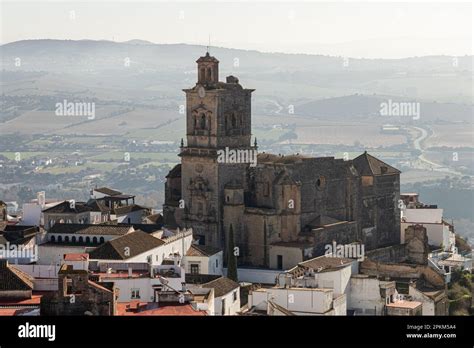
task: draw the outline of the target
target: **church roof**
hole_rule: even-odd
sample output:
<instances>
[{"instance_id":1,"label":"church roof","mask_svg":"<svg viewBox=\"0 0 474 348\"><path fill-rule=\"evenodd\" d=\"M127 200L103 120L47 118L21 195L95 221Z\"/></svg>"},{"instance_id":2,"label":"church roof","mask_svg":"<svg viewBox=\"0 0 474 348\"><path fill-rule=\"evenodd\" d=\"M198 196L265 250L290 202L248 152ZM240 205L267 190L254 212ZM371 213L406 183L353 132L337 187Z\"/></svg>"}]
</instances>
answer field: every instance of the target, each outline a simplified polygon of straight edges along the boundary
<instances>
[{"instance_id":1,"label":"church roof","mask_svg":"<svg viewBox=\"0 0 474 348\"><path fill-rule=\"evenodd\" d=\"M393 167L371 155L365 152L353 160L354 165L358 171L360 175L389 175L400 174L401 172L397 169Z\"/></svg>"},{"instance_id":2,"label":"church roof","mask_svg":"<svg viewBox=\"0 0 474 348\"><path fill-rule=\"evenodd\" d=\"M180 178L181 176L181 164L177 164L175 167L173 167L166 177L167 178Z\"/></svg>"},{"instance_id":3,"label":"church roof","mask_svg":"<svg viewBox=\"0 0 474 348\"><path fill-rule=\"evenodd\" d=\"M309 157L307 157L299 154L289 155L278 155L267 153L259 153L257 156L257 162L262 163L268 162L282 164L292 164L297 162L301 162L304 159Z\"/></svg>"},{"instance_id":4,"label":"church roof","mask_svg":"<svg viewBox=\"0 0 474 348\"><path fill-rule=\"evenodd\" d=\"M197 63L204 62L208 62L219 63L219 62L215 57L211 56L210 55L207 51L205 56L201 56L196 62Z\"/></svg>"}]
</instances>

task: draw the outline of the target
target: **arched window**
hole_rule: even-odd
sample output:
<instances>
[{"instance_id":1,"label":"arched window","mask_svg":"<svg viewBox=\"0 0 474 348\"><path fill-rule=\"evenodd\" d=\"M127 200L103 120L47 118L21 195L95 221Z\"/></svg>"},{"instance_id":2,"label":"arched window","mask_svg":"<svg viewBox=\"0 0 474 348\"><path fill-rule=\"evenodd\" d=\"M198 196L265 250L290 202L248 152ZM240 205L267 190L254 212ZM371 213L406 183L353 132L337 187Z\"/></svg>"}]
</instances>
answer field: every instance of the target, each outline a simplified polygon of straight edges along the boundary
<instances>
[{"instance_id":1,"label":"arched window","mask_svg":"<svg viewBox=\"0 0 474 348\"><path fill-rule=\"evenodd\" d=\"M65 242L69 242L69 236L65 236Z\"/></svg>"},{"instance_id":2,"label":"arched window","mask_svg":"<svg viewBox=\"0 0 474 348\"><path fill-rule=\"evenodd\" d=\"M61 243L62 241L62 236L58 236L58 243Z\"/></svg>"},{"instance_id":3,"label":"arched window","mask_svg":"<svg viewBox=\"0 0 474 348\"><path fill-rule=\"evenodd\" d=\"M206 127L206 118L204 114L201 114L200 123L200 127L201 129L205 129Z\"/></svg>"},{"instance_id":4,"label":"arched window","mask_svg":"<svg viewBox=\"0 0 474 348\"><path fill-rule=\"evenodd\" d=\"M100 239L100 243L104 243L105 242L104 237L100 237L99 241Z\"/></svg>"},{"instance_id":5,"label":"arched window","mask_svg":"<svg viewBox=\"0 0 474 348\"><path fill-rule=\"evenodd\" d=\"M97 237L93 237L93 243L96 244L97 244L98 240L97 241Z\"/></svg>"},{"instance_id":6,"label":"arched window","mask_svg":"<svg viewBox=\"0 0 474 348\"><path fill-rule=\"evenodd\" d=\"M211 68L208 68L207 71L207 79L209 82L212 78L212 72Z\"/></svg>"},{"instance_id":7,"label":"arched window","mask_svg":"<svg viewBox=\"0 0 474 348\"><path fill-rule=\"evenodd\" d=\"M55 236L53 236L55 235L51 236L50 241L54 243L56 240Z\"/></svg>"},{"instance_id":8,"label":"arched window","mask_svg":"<svg viewBox=\"0 0 474 348\"><path fill-rule=\"evenodd\" d=\"M200 75L199 80L204 80L205 78L205 68L202 67L200 70Z\"/></svg>"},{"instance_id":9,"label":"arched window","mask_svg":"<svg viewBox=\"0 0 474 348\"><path fill-rule=\"evenodd\" d=\"M74 235L72 238L72 242L75 243L76 243L76 238Z\"/></svg>"},{"instance_id":10,"label":"arched window","mask_svg":"<svg viewBox=\"0 0 474 348\"><path fill-rule=\"evenodd\" d=\"M86 243L90 243L90 237L86 237Z\"/></svg>"},{"instance_id":11,"label":"arched window","mask_svg":"<svg viewBox=\"0 0 474 348\"><path fill-rule=\"evenodd\" d=\"M83 238L81 235L79 238L79 243L83 243Z\"/></svg>"}]
</instances>

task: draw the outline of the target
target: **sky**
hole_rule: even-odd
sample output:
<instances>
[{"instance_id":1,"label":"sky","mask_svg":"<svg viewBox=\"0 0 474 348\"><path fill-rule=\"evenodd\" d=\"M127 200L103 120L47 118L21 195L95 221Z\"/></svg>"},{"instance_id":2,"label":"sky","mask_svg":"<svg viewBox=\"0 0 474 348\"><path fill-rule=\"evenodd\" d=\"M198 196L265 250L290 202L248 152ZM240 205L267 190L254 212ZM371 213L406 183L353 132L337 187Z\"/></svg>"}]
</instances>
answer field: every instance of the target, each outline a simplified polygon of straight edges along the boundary
<instances>
[{"instance_id":1,"label":"sky","mask_svg":"<svg viewBox=\"0 0 474 348\"><path fill-rule=\"evenodd\" d=\"M167 1L123 1L101 0L81 2L71 1L39 1L1 0L1 23L0 40L1 44L26 39L81 39L126 41L134 39L146 40L155 43L182 43L207 45L210 37L211 46L258 50L268 52L302 53L352 57L381 58L395 58L443 54L456 56L473 54L473 5L470 1L462 2L447 1L441 2L400 2L352 1L336 2L308 1L304 2L290 1L242 1L238 2L210 1L173 2Z\"/></svg>"}]
</instances>

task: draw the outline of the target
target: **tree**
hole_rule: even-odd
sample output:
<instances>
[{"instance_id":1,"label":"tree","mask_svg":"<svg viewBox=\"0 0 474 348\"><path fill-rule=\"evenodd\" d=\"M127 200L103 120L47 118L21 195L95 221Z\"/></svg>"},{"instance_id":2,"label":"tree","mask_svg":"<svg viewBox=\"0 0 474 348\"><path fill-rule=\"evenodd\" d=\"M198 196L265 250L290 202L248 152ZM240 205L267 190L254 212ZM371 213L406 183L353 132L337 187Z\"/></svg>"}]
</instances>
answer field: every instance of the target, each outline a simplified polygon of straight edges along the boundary
<instances>
[{"instance_id":1,"label":"tree","mask_svg":"<svg viewBox=\"0 0 474 348\"><path fill-rule=\"evenodd\" d=\"M229 230L228 248L227 253L227 269L228 267L227 276L228 278L238 283L237 264L235 252L234 238L233 231L233 227L231 223Z\"/></svg>"}]
</instances>

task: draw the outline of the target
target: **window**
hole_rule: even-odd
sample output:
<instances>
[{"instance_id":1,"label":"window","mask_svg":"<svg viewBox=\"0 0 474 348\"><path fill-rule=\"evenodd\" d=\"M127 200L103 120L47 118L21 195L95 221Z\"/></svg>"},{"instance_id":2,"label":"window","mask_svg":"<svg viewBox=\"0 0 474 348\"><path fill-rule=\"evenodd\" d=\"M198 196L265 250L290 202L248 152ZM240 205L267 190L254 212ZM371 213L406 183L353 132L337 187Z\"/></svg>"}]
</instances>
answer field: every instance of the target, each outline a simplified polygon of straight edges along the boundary
<instances>
[{"instance_id":1,"label":"window","mask_svg":"<svg viewBox=\"0 0 474 348\"><path fill-rule=\"evenodd\" d=\"M264 184L264 196L269 196L270 186L269 188L269 183L267 182L265 183Z\"/></svg>"},{"instance_id":2,"label":"window","mask_svg":"<svg viewBox=\"0 0 474 348\"><path fill-rule=\"evenodd\" d=\"M277 255L277 269L282 270L283 268L283 256L281 255Z\"/></svg>"},{"instance_id":3,"label":"window","mask_svg":"<svg viewBox=\"0 0 474 348\"><path fill-rule=\"evenodd\" d=\"M234 302L237 301L237 291L234 291L233 294L233 300Z\"/></svg>"},{"instance_id":4,"label":"window","mask_svg":"<svg viewBox=\"0 0 474 348\"><path fill-rule=\"evenodd\" d=\"M318 190L320 190L324 189L324 188L326 184L326 178L324 176L320 176L317 180L316 182L316 186Z\"/></svg>"},{"instance_id":5,"label":"window","mask_svg":"<svg viewBox=\"0 0 474 348\"><path fill-rule=\"evenodd\" d=\"M198 214L203 214L203 203L199 202L198 205Z\"/></svg>"},{"instance_id":6,"label":"window","mask_svg":"<svg viewBox=\"0 0 474 348\"><path fill-rule=\"evenodd\" d=\"M104 237L100 237L100 243L104 243L105 241Z\"/></svg>"},{"instance_id":7,"label":"window","mask_svg":"<svg viewBox=\"0 0 474 348\"><path fill-rule=\"evenodd\" d=\"M215 264L216 270L219 266L219 261L217 258Z\"/></svg>"},{"instance_id":8,"label":"window","mask_svg":"<svg viewBox=\"0 0 474 348\"><path fill-rule=\"evenodd\" d=\"M86 237L86 243L90 243L90 237Z\"/></svg>"},{"instance_id":9,"label":"window","mask_svg":"<svg viewBox=\"0 0 474 348\"><path fill-rule=\"evenodd\" d=\"M76 238L74 235L72 238L72 243L76 243Z\"/></svg>"},{"instance_id":10,"label":"window","mask_svg":"<svg viewBox=\"0 0 474 348\"><path fill-rule=\"evenodd\" d=\"M230 202L230 198L227 194L226 198L226 202L229 203Z\"/></svg>"},{"instance_id":11,"label":"window","mask_svg":"<svg viewBox=\"0 0 474 348\"><path fill-rule=\"evenodd\" d=\"M221 315L225 315L226 313L226 302L224 297L221 301Z\"/></svg>"},{"instance_id":12,"label":"window","mask_svg":"<svg viewBox=\"0 0 474 348\"><path fill-rule=\"evenodd\" d=\"M62 236L58 236L58 242L61 243L62 241Z\"/></svg>"},{"instance_id":13,"label":"window","mask_svg":"<svg viewBox=\"0 0 474 348\"><path fill-rule=\"evenodd\" d=\"M131 289L131 299L140 299L140 289Z\"/></svg>"},{"instance_id":14,"label":"window","mask_svg":"<svg viewBox=\"0 0 474 348\"><path fill-rule=\"evenodd\" d=\"M190 267L190 273L193 274L199 274L199 264L191 264Z\"/></svg>"},{"instance_id":15,"label":"window","mask_svg":"<svg viewBox=\"0 0 474 348\"><path fill-rule=\"evenodd\" d=\"M97 237L93 237L93 243L96 244L97 244L98 240L97 241Z\"/></svg>"},{"instance_id":16,"label":"window","mask_svg":"<svg viewBox=\"0 0 474 348\"><path fill-rule=\"evenodd\" d=\"M53 244L56 240L55 236L51 236L51 242L53 242Z\"/></svg>"},{"instance_id":17,"label":"window","mask_svg":"<svg viewBox=\"0 0 474 348\"><path fill-rule=\"evenodd\" d=\"M79 237L79 243L83 243L83 237L81 237L83 236Z\"/></svg>"},{"instance_id":18,"label":"window","mask_svg":"<svg viewBox=\"0 0 474 348\"><path fill-rule=\"evenodd\" d=\"M372 186L373 184L373 177L371 176L362 176L362 186L366 187L368 186Z\"/></svg>"},{"instance_id":19,"label":"window","mask_svg":"<svg viewBox=\"0 0 474 348\"><path fill-rule=\"evenodd\" d=\"M65 241L66 243L69 242L69 236L65 236Z\"/></svg>"}]
</instances>

